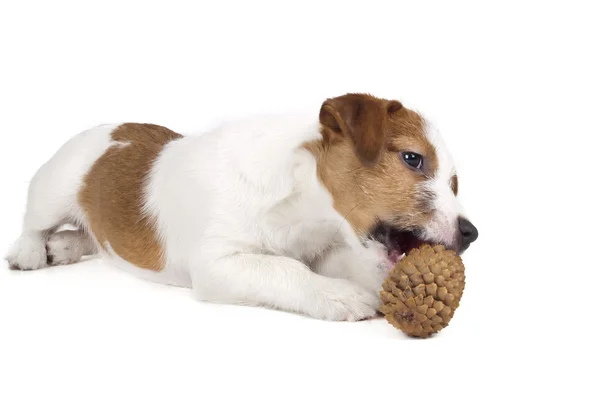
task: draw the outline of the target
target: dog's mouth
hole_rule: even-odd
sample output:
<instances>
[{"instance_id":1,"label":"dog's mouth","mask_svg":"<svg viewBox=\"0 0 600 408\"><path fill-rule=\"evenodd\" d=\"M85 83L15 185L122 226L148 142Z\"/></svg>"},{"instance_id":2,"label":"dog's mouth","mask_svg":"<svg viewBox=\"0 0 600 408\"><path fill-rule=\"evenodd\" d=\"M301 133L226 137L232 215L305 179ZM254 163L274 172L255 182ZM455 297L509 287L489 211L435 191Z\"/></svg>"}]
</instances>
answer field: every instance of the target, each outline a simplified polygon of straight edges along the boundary
<instances>
[{"instance_id":1,"label":"dog's mouth","mask_svg":"<svg viewBox=\"0 0 600 408\"><path fill-rule=\"evenodd\" d=\"M388 255L388 259L390 262L395 264L413 249L425 244L435 245L436 243L419 238L419 230L404 230L383 222L379 222L371 233L371 238L380 242L387 248Z\"/></svg>"}]
</instances>

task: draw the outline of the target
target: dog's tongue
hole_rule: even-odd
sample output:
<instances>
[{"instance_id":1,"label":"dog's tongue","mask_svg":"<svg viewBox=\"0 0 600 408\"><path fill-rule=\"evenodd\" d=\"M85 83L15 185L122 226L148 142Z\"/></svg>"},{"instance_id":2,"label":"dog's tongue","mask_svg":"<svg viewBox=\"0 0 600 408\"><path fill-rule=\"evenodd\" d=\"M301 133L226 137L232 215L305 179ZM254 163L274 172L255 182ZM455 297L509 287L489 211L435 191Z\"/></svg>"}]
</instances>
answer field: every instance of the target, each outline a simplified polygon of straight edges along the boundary
<instances>
[{"instance_id":1,"label":"dog's tongue","mask_svg":"<svg viewBox=\"0 0 600 408\"><path fill-rule=\"evenodd\" d=\"M395 264L406 255L404 253L397 250L393 250L388 253L388 259L390 263Z\"/></svg>"}]
</instances>

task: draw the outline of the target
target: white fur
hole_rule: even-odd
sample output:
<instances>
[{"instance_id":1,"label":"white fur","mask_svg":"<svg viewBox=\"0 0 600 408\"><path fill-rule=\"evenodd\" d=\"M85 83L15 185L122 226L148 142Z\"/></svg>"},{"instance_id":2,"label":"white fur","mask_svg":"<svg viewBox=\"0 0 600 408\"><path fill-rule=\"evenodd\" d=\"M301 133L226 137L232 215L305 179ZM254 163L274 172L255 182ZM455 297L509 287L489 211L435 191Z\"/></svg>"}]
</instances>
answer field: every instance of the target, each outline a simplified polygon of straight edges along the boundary
<instances>
[{"instance_id":1,"label":"white fur","mask_svg":"<svg viewBox=\"0 0 600 408\"><path fill-rule=\"evenodd\" d=\"M334 210L332 198L316 177L316 159L300 145L320 137L316 112L309 116L287 116L261 117L230 123L203 135L189 136L169 143L156 160L147 179L145 212L157 220L157 230L166 254L166 267L159 273L142 270L120 258L106 242L104 255L118 266L158 282L191 287L199 298L207 301L266 306L329 320L355 320L373 316L379 303L378 292L389 267L386 249L378 242L361 240L341 215ZM84 252L94 252L99 246L86 235L87 221L75 198L83 178L95 161L114 143L109 137L116 125L105 125L76 136L39 170L31 184L27 211L22 235L6 257L10 263L22 269L35 269L45 265L47 241L53 263L75 262ZM449 184L453 169L450 159L433 130L428 135L438 150L440 170L431 184L438 195L436 218L426 231L432 236L446 241L452 232L449 225L458 212ZM74 223L82 229L77 235L52 235L57 227L66 222ZM121 149L131 148L127 143L119 143Z\"/></svg>"},{"instance_id":2,"label":"white fur","mask_svg":"<svg viewBox=\"0 0 600 408\"><path fill-rule=\"evenodd\" d=\"M300 146L304 142L319 137L318 125L313 116L309 119L294 117L258 118L229 124L204 135L183 138L168 144L156 161L148 178L146 212L156 217L158 231L166 252L166 267L161 273L145 271L129 264L112 251L109 243L105 243L104 255L118 266L159 282L193 287L198 297L208 301L267 306L330 320L355 320L373 316L378 305L377 290L389 265L382 261L385 253L380 244L372 242L365 247L344 219L333 209L332 198L316 178L314 157ZM114 143L109 136L117 125L96 127L73 138L60 149L55 156L38 171L31 184L23 233L6 257L11 264L22 269L36 269L46 265L46 244L53 264L75 262L88 250L87 221L76 199L84 176L99 157ZM55 229L67 222L78 225L83 231L54 234ZM130 148L125 142L119 148ZM93 250L100 247L94 241Z\"/></svg>"},{"instance_id":3,"label":"white fur","mask_svg":"<svg viewBox=\"0 0 600 408\"><path fill-rule=\"evenodd\" d=\"M6 256L10 265L22 269L38 269L45 266L47 261L46 242L56 229L67 223L79 225L85 228L87 224L83 213L77 201L77 195L84 177L94 163L106 150L113 142L110 135L117 125L101 125L75 136L62 146L54 156L39 169L31 180L28 192L27 208L23 223L23 231L20 237L11 248Z\"/></svg>"},{"instance_id":4,"label":"white fur","mask_svg":"<svg viewBox=\"0 0 600 408\"><path fill-rule=\"evenodd\" d=\"M81 230L64 230L52 234L46 243L47 257L49 265L66 265L78 262L84 255L90 255L97 252L96 246L94 241L89 234Z\"/></svg>"},{"instance_id":5,"label":"white fur","mask_svg":"<svg viewBox=\"0 0 600 408\"><path fill-rule=\"evenodd\" d=\"M283 116L254 118L225 125L207 134L172 142L161 154L154 167L147 190L147 212L156 217L161 237L168 255L167 269L182 277L182 283L188 275L198 297L209 301L268 306L331 320L355 320L374 315L378 304L377 292L372 289L381 284L380 259L369 254L378 249L364 247L343 218L333 209L332 198L317 179L315 157L300 147L304 142L320 137L315 116L308 118ZM339 260L337 268L322 266L334 260L338 251L345 251L347 258ZM372 274L374 282L367 288L358 284L360 279L349 279ZM313 273L336 268L335 278ZM352 269L344 268L345 263L354 264Z\"/></svg>"},{"instance_id":6,"label":"white fur","mask_svg":"<svg viewBox=\"0 0 600 408\"><path fill-rule=\"evenodd\" d=\"M32 270L39 269L45 266L47 258L45 244L47 237L47 235L41 232L35 231L23 231L21 235L12 246L6 256L6 259L11 267L23 270Z\"/></svg>"},{"instance_id":7,"label":"white fur","mask_svg":"<svg viewBox=\"0 0 600 408\"><path fill-rule=\"evenodd\" d=\"M426 136L435 149L437 158L438 167L434 177L426 183L428 189L435 192L434 215L430 223L425 226L424 232L425 234L424 239L444 243L451 247L456 245L459 233L458 228L458 217L464 212L461 206L451 187L451 177L456 174L454 161L441 136L438 129L431 122L426 121Z\"/></svg>"}]
</instances>

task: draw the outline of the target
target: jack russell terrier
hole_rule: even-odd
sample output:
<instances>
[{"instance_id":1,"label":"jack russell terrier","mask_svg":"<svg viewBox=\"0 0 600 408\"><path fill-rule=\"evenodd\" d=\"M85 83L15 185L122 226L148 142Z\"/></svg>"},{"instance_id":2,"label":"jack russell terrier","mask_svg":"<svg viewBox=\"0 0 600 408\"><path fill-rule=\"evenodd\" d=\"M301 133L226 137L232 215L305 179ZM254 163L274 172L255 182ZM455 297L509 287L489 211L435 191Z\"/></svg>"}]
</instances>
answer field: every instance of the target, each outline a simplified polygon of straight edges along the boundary
<instances>
[{"instance_id":1,"label":"jack russell terrier","mask_svg":"<svg viewBox=\"0 0 600 408\"><path fill-rule=\"evenodd\" d=\"M361 320L377 314L380 287L390 268L408 251L424 243L441 244L461 254L479 235L475 227L467 220L457 198L458 181L453 161L437 130L425 118L396 101L381 99L365 94L348 94L324 101L318 115L258 117L235 121L200 135L185 137L160 125L129 123L97 126L72 138L36 173L30 184L22 233L5 258L13 269L28 270L75 263L85 255L100 254L116 265L157 282L193 288L194 295L204 301L267 307L329 320ZM77 229L63 229L70 224Z\"/></svg>"}]
</instances>

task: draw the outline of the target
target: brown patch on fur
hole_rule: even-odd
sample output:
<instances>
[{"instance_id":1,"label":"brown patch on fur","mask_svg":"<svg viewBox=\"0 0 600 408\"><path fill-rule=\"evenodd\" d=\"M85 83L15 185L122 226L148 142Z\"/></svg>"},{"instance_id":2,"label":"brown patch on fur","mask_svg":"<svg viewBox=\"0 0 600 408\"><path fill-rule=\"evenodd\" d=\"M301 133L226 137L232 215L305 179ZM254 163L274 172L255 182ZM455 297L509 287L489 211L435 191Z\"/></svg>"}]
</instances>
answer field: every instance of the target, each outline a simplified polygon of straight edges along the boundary
<instances>
[{"instance_id":1,"label":"brown patch on fur","mask_svg":"<svg viewBox=\"0 0 600 408\"><path fill-rule=\"evenodd\" d=\"M420 188L416 194L416 201L415 208L419 211L417 212L426 213L435 210L435 200L437 196L435 192L429 189L424 188Z\"/></svg>"},{"instance_id":2,"label":"brown patch on fur","mask_svg":"<svg viewBox=\"0 0 600 408\"><path fill-rule=\"evenodd\" d=\"M120 126L113 131L112 138L115 142L122 142L109 148L95 163L84 179L84 185L79 193L78 199L88 219L90 228L99 243L104 247L107 242L120 257L141 268L158 271L164 267L164 253L157 236L153 220L143 213L145 181L153 163L166 144L183 136L158 125L128 123Z\"/></svg>"},{"instance_id":3,"label":"brown patch on fur","mask_svg":"<svg viewBox=\"0 0 600 408\"><path fill-rule=\"evenodd\" d=\"M340 136L347 136L353 143L357 156L365 166L373 166L379 159L384 147L385 139L379 136L384 135L384 129L389 112L394 112L398 110L397 103L392 104L390 100L385 102L379 99L367 95L353 94L348 94L340 97L326 100L322 105L319 118L322 125L324 138L332 141Z\"/></svg>"},{"instance_id":4,"label":"brown patch on fur","mask_svg":"<svg viewBox=\"0 0 600 408\"><path fill-rule=\"evenodd\" d=\"M452 176L450 184L451 186L451 188L455 196L458 194L458 179L457 175L453 175L455 176Z\"/></svg>"},{"instance_id":5,"label":"brown patch on fur","mask_svg":"<svg viewBox=\"0 0 600 408\"><path fill-rule=\"evenodd\" d=\"M424 121L419 114L403 107L399 102L380 99L368 95L351 94L325 101L320 115L323 139L310 142L303 146L316 157L318 178L332 195L336 210L345 217L359 234L368 234L379 220L387 221L403 229L420 227L430 220L432 214L430 201L431 196L421 184L436 173L438 164L435 149L425 136ZM425 160L423 172L415 171L405 164L398 153L407 151L422 154Z\"/></svg>"}]
</instances>

